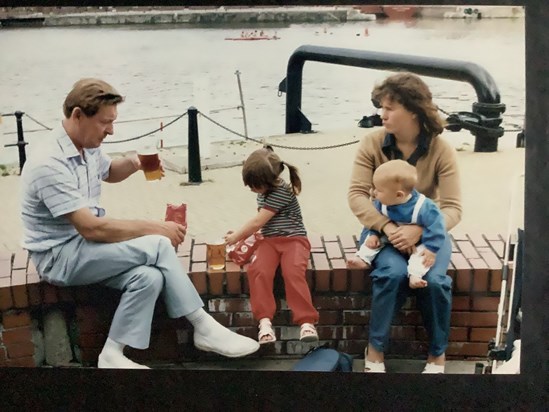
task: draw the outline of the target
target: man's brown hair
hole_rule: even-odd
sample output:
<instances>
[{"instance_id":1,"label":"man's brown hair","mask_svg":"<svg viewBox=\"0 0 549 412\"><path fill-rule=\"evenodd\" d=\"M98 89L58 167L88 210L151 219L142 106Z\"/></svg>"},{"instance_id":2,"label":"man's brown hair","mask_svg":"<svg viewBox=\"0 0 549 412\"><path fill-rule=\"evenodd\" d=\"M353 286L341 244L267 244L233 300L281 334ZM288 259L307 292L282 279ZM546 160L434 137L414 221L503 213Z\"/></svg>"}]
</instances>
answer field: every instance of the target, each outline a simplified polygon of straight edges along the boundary
<instances>
[{"instance_id":1,"label":"man's brown hair","mask_svg":"<svg viewBox=\"0 0 549 412\"><path fill-rule=\"evenodd\" d=\"M111 85L102 80L94 78L84 78L79 80L74 84L72 89L66 97L63 106L63 111L66 118L69 118L74 108L79 107L86 116L90 117L95 115L99 110L101 106L108 105L115 105L124 101L124 97L119 94Z\"/></svg>"}]
</instances>

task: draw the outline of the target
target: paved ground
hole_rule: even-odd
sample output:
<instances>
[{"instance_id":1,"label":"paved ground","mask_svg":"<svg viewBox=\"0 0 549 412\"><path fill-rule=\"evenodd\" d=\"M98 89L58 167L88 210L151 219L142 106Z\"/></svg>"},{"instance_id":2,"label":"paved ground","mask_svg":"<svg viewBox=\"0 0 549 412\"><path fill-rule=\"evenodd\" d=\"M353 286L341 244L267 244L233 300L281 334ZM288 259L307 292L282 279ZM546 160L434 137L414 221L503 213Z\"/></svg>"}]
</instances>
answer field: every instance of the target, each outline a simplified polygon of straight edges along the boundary
<instances>
[{"instance_id":1,"label":"paved ground","mask_svg":"<svg viewBox=\"0 0 549 412\"><path fill-rule=\"evenodd\" d=\"M209 158L203 159L202 184L188 186L188 175L184 173L188 162L186 148L164 150L161 155L167 168L178 171L168 170L164 179L154 182L147 182L141 173L133 175L125 182L113 185L105 184L103 190L103 205L110 217L129 218L163 219L166 203L188 203L188 235L200 239L217 238L230 229L235 229L256 213L255 195L242 185L240 165L247 155L261 145L253 142L212 143ZM310 233L327 234L357 234L361 227L347 205L347 193L350 171L357 145L325 150L309 150L275 149L282 159L297 166L302 176L303 190L299 198L306 226ZM509 216L513 215L519 222L523 205L521 195L517 211L510 212L510 200L513 180L524 170L524 149L507 149L492 153L474 153L467 145L466 150L458 152L463 194L463 220L452 232L507 233ZM0 205L0 250L17 250L22 233L19 215L19 176L0 177L0 191L2 198ZM355 128L338 132L289 135L266 138L267 143L306 147L319 147L353 141L368 133L368 129ZM459 142L458 134L449 134L448 139L453 142Z\"/></svg>"}]
</instances>

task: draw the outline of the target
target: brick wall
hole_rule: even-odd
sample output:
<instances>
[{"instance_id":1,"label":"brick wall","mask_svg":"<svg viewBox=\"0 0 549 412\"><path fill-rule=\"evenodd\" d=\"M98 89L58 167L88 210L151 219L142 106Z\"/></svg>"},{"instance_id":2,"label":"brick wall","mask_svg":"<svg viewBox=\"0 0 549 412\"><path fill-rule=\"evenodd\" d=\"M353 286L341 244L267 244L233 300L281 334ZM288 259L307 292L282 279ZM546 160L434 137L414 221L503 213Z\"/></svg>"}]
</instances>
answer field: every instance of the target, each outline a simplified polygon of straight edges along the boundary
<instances>
[{"instance_id":1,"label":"brick wall","mask_svg":"<svg viewBox=\"0 0 549 412\"><path fill-rule=\"evenodd\" d=\"M41 282L25 250L0 254L0 366L32 366L44 364L44 357L39 355L39 342L44 337L43 316L54 308L63 312L75 362L93 366L107 335L111 320L120 297L120 292L99 286L60 288ZM446 354L449 359L481 359L486 357L488 341L495 336L501 283L504 240L498 235L454 234L452 259L447 274L453 278L453 303L451 317L450 344ZM353 236L326 236L309 236L312 248L307 274L307 280L312 292L314 303L320 314L318 330L320 340L351 354L361 356L367 343L371 296L371 283L368 271L346 269L345 257L356 252L356 242ZM206 310L221 323L246 336L257 339L257 325L250 312L246 269L228 261L224 272L207 273L205 242L189 239L178 248L178 256L204 301ZM196 350L192 344L192 329L185 319L168 319L161 299L157 305L153 322L150 348L146 350L130 350L129 356L137 360L165 363L204 359L217 356ZM420 314L415 307L415 299L411 296L394 320L388 357L424 357L427 349L427 339ZM277 276L275 283L278 312L273 322L278 341L271 345L264 345L252 358L299 356L310 347L299 341L299 328L291 323L291 314L284 299L282 278Z\"/></svg>"}]
</instances>

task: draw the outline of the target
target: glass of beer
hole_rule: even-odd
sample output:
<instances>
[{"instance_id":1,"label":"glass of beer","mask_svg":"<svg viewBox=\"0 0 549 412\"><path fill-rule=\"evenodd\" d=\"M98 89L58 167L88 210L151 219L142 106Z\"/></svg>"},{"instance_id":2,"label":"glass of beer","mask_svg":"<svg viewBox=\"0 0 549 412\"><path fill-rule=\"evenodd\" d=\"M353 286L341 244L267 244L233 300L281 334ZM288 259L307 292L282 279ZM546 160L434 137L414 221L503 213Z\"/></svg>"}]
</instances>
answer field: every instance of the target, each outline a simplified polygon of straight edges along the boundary
<instances>
[{"instance_id":1,"label":"glass of beer","mask_svg":"<svg viewBox=\"0 0 549 412\"><path fill-rule=\"evenodd\" d=\"M162 175L161 165L157 150L153 148L146 148L141 151L137 153L142 166L143 171L145 175L147 181L152 181L161 179Z\"/></svg>"},{"instance_id":2,"label":"glass of beer","mask_svg":"<svg viewBox=\"0 0 549 412\"><path fill-rule=\"evenodd\" d=\"M226 242L222 239L221 239L210 242L207 243L207 262L209 270L218 271L223 270L225 266L226 256Z\"/></svg>"}]
</instances>

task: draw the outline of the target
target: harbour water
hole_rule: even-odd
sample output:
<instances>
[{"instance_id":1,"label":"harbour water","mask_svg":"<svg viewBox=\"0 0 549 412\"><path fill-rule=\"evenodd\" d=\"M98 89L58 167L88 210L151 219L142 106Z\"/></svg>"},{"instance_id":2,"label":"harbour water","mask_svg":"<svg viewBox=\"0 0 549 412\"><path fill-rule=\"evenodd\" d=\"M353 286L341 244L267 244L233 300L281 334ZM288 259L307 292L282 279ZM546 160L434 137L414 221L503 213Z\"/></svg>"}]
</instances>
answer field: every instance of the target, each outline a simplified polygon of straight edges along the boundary
<instances>
[{"instance_id":1,"label":"harbour water","mask_svg":"<svg viewBox=\"0 0 549 412\"><path fill-rule=\"evenodd\" d=\"M99 77L111 82L126 98L126 102L119 106L119 120L112 141L123 140L147 133L169 122L192 106L237 133L244 134L244 130L236 71L240 73L249 136L255 138L283 134L285 127L285 95L278 96L278 84L285 78L288 59L296 48L305 44L408 54L471 61L484 67L494 78L507 109L503 116L505 129L522 128L525 108L524 19L463 20L417 19L407 22L386 20L323 24L266 25L221 27L149 26L85 27L3 29L0 35L0 73L0 115L21 110L50 128L60 124L62 101L73 83L81 77ZM313 129L326 131L352 127L362 116L374 113L369 96L373 83L384 78L389 72L310 62L304 66L302 110L313 124ZM477 98L472 86L461 82L425 77L439 106L446 111L470 111ZM106 146L109 151L123 151L157 143L161 138L164 146L186 145L187 141L187 120L183 119L141 140ZM15 118L5 116L0 126L0 164L17 163L17 149L2 147L17 140ZM207 142L241 138L200 117L199 124L203 154L207 154ZM229 41L224 38L240 36L241 32L256 30L278 36L279 40L259 41ZM43 127L24 116L25 140L29 142L28 151L32 151L33 143L45 135L45 131L30 132ZM500 139L500 147L514 147L516 134L513 130ZM460 136L455 145L473 144L474 137L464 138Z\"/></svg>"}]
</instances>

